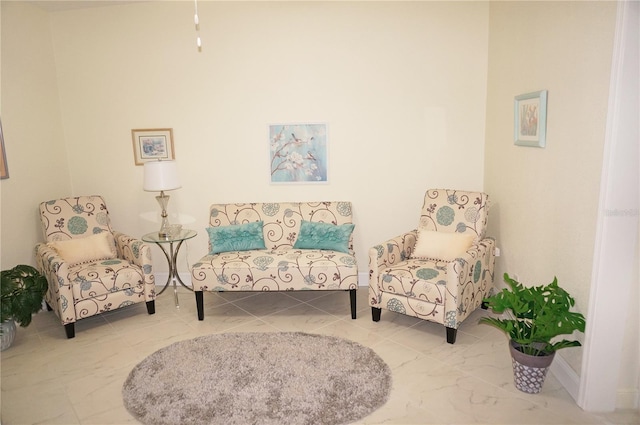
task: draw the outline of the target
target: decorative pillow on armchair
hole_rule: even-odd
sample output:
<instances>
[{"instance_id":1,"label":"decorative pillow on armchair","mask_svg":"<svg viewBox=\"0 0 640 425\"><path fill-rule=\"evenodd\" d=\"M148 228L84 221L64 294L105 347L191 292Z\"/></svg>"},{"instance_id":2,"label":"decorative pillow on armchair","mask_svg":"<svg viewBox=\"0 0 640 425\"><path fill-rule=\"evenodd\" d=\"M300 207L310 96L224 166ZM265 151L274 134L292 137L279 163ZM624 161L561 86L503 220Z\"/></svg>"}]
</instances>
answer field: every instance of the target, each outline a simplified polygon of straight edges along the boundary
<instances>
[{"instance_id":1,"label":"decorative pillow on armchair","mask_svg":"<svg viewBox=\"0 0 640 425\"><path fill-rule=\"evenodd\" d=\"M244 251L256 249L266 249L264 241L263 230L263 221L259 221L238 225L232 225L216 227L208 227L207 231L209 235L210 249L209 255L211 255L223 252L236 251Z\"/></svg>"},{"instance_id":2,"label":"decorative pillow on armchair","mask_svg":"<svg viewBox=\"0 0 640 425\"><path fill-rule=\"evenodd\" d=\"M474 240L474 235L466 233L454 233L431 231L419 228L415 247L410 258L421 258L436 259L446 261L452 261L464 253L472 244Z\"/></svg>"},{"instance_id":3,"label":"decorative pillow on armchair","mask_svg":"<svg viewBox=\"0 0 640 425\"><path fill-rule=\"evenodd\" d=\"M47 244L55 249L64 260L72 264L76 264L101 260L111 259L117 256L115 249L115 240L112 234L108 232L101 232L87 237L51 242Z\"/></svg>"},{"instance_id":4,"label":"decorative pillow on armchair","mask_svg":"<svg viewBox=\"0 0 640 425\"><path fill-rule=\"evenodd\" d=\"M313 222L302 220L299 234L293 246L294 249L309 249L332 250L347 253L349 253L349 243L350 237L355 225L351 223L337 225L330 223Z\"/></svg>"}]
</instances>

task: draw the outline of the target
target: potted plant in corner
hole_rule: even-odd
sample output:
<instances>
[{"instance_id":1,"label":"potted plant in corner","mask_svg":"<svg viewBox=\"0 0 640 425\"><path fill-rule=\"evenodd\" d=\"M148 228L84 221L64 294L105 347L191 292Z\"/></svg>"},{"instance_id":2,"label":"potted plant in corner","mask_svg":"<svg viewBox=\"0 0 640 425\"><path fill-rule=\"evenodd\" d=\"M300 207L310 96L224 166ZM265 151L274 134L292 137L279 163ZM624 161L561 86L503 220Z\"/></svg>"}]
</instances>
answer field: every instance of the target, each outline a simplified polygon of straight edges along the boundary
<instances>
[{"instance_id":1,"label":"potted plant in corner","mask_svg":"<svg viewBox=\"0 0 640 425\"><path fill-rule=\"evenodd\" d=\"M575 331L584 332L586 321L582 314L570 311L576 302L566 291L559 286L556 277L549 285L526 287L505 273L504 279L508 287L484 300L487 306L496 313L501 314L508 310L506 318L484 317L480 319L480 323L490 324L507 333L510 339L510 348L514 373L514 383L519 390L529 393L540 393L548 369L554 357L556 351L563 348L581 346L580 342L575 340L554 340L561 335L571 334Z\"/></svg>"},{"instance_id":2,"label":"potted plant in corner","mask_svg":"<svg viewBox=\"0 0 640 425\"><path fill-rule=\"evenodd\" d=\"M0 314L0 351L3 351L11 346L15 337L16 327L16 321L20 326L25 327L31 323L32 315L41 309L44 295L47 289L47 279L33 267L28 265L18 265L11 269L0 271L0 289L1 293Z\"/></svg>"}]
</instances>

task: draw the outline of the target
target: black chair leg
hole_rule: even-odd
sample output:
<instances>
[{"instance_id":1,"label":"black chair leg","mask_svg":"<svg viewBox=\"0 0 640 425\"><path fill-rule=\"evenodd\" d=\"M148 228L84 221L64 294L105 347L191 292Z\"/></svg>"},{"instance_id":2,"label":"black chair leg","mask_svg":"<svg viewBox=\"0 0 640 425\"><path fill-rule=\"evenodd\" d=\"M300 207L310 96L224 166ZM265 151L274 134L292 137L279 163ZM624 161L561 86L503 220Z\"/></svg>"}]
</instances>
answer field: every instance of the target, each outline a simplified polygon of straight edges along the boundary
<instances>
[{"instance_id":1,"label":"black chair leg","mask_svg":"<svg viewBox=\"0 0 640 425\"><path fill-rule=\"evenodd\" d=\"M376 322L380 321L381 315L381 308L378 308L372 307L372 319L375 323Z\"/></svg>"},{"instance_id":2,"label":"black chair leg","mask_svg":"<svg viewBox=\"0 0 640 425\"><path fill-rule=\"evenodd\" d=\"M356 289L350 289L350 297L351 315L352 319L356 319Z\"/></svg>"},{"instance_id":3,"label":"black chair leg","mask_svg":"<svg viewBox=\"0 0 640 425\"><path fill-rule=\"evenodd\" d=\"M203 294L203 291L194 291L195 295L197 308L197 312L198 320L202 321L204 318Z\"/></svg>"},{"instance_id":4,"label":"black chair leg","mask_svg":"<svg viewBox=\"0 0 640 425\"><path fill-rule=\"evenodd\" d=\"M155 300L150 300L152 301L147 301L146 304L147 310L149 315L155 314Z\"/></svg>"},{"instance_id":5,"label":"black chair leg","mask_svg":"<svg viewBox=\"0 0 640 425\"><path fill-rule=\"evenodd\" d=\"M67 338L70 339L75 337L75 323L69 323L64 325L65 330Z\"/></svg>"},{"instance_id":6,"label":"black chair leg","mask_svg":"<svg viewBox=\"0 0 640 425\"><path fill-rule=\"evenodd\" d=\"M452 344L454 344L456 340L457 333L457 329L448 327L446 327L446 333L447 343Z\"/></svg>"}]
</instances>

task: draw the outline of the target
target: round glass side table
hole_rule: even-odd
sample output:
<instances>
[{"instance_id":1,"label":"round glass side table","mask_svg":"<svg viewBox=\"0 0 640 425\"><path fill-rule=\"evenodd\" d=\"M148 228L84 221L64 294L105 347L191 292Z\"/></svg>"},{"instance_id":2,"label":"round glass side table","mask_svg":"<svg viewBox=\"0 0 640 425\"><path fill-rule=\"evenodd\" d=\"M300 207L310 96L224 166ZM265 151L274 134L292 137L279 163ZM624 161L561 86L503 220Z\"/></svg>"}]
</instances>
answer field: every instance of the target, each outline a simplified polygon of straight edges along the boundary
<instances>
[{"instance_id":1,"label":"round glass side table","mask_svg":"<svg viewBox=\"0 0 640 425\"><path fill-rule=\"evenodd\" d=\"M176 308L179 308L177 289L177 285L178 281L183 287L192 290L189 286L185 285L179 276L177 269L177 258L179 250L183 242L196 236L197 232L195 230L183 229L177 234L164 237L159 236L158 232L149 233L142 236L142 240L149 243L153 242L159 246L164 254L167 260L169 268L169 275L164 287L158 294L159 295L163 293L166 290L170 283L173 283L175 302ZM165 243L169 245L169 251L168 253L165 247ZM174 244L176 245L174 249Z\"/></svg>"}]
</instances>

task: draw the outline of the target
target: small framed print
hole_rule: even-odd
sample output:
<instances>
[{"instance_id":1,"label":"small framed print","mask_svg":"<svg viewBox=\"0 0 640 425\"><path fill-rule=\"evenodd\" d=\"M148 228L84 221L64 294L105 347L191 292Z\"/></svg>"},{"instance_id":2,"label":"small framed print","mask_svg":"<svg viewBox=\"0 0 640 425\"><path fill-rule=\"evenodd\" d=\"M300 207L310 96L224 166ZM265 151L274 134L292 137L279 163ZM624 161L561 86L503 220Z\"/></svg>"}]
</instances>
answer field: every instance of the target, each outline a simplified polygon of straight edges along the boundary
<instances>
[{"instance_id":1,"label":"small framed print","mask_svg":"<svg viewBox=\"0 0 640 425\"><path fill-rule=\"evenodd\" d=\"M516 96L514 102L514 140L515 144L520 146L541 147L545 147L546 143L547 100L547 91L544 90Z\"/></svg>"},{"instance_id":2,"label":"small framed print","mask_svg":"<svg viewBox=\"0 0 640 425\"><path fill-rule=\"evenodd\" d=\"M135 165L142 165L146 162L156 160L171 160L175 159L173 137L171 128L163 128L159 129L133 129L132 134L134 155Z\"/></svg>"}]
</instances>

